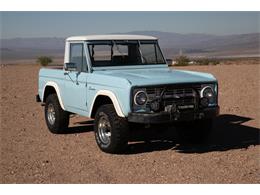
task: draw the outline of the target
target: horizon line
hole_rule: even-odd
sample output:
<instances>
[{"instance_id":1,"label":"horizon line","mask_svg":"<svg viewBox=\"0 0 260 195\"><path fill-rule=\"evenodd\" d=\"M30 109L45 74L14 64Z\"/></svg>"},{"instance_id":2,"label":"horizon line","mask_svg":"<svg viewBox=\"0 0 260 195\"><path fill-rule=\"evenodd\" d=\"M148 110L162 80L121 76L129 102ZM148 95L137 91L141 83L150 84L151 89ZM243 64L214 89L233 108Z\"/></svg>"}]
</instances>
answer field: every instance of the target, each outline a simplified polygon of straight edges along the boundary
<instances>
[{"instance_id":1,"label":"horizon line","mask_svg":"<svg viewBox=\"0 0 260 195\"><path fill-rule=\"evenodd\" d=\"M226 36L245 35L254 34L260 34L260 32L243 33L237 34L232 33L230 34L219 34L201 33L197 33L193 32L189 33L181 33L165 31L151 30L135 30L137 31L121 32L106 33L94 34L85 34L71 35L62 37L50 36L45 36L47 37L42 36L34 37L35 36L27 37L20 37L4 38L0 37L1 40L19 39L39 38L59 38L57 39L66 38L72 36L77 36L94 35L103 35L120 34L124 34L137 32L154 32L165 33L169 33L183 35L206 35L217 36L221 37Z\"/></svg>"}]
</instances>

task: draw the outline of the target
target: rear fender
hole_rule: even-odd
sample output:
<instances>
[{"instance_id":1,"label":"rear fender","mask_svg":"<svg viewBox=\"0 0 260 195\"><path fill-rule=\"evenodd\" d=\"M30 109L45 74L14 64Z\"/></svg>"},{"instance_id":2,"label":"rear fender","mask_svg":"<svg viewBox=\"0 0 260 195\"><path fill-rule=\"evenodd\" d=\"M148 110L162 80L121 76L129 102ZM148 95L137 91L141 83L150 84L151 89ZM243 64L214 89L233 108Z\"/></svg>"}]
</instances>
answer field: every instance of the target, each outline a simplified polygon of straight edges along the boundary
<instances>
[{"instance_id":1,"label":"rear fender","mask_svg":"<svg viewBox=\"0 0 260 195\"><path fill-rule=\"evenodd\" d=\"M63 110L65 110L64 105L62 100L60 91L59 87L57 83L52 81L48 81L45 85L43 91L41 99L43 102L44 98L45 92L46 87L50 86L54 88L56 92L60 105Z\"/></svg>"}]
</instances>

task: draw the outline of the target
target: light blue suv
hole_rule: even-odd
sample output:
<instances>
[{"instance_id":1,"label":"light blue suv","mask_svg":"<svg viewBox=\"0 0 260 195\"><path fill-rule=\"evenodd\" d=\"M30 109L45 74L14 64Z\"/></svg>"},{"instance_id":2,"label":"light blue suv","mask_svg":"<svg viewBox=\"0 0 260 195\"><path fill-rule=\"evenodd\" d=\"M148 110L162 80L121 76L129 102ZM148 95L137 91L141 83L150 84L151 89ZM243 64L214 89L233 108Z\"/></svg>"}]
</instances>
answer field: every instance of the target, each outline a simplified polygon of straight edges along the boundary
<instances>
[{"instance_id":1,"label":"light blue suv","mask_svg":"<svg viewBox=\"0 0 260 195\"><path fill-rule=\"evenodd\" d=\"M67 38L65 46L64 67L53 69L42 68L39 72L39 84L37 100L45 106L45 117L48 128L53 133L61 133L66 130L69 124L69 114L74 113L83 116L94 118L94 131L97 144L102 151L110 153L118 153L124 151L128 143L131 124L143 124L147 127L159 124L175 125L184 138L190 141L202 141L210 131L213 118L219 114L218 97L218 84L216 78L210 74L188 71L176 70L168 67L158 44L157 38L149 36L129 35L93 35L91 36L77 36Z\"/></svg>"}]
</instances>

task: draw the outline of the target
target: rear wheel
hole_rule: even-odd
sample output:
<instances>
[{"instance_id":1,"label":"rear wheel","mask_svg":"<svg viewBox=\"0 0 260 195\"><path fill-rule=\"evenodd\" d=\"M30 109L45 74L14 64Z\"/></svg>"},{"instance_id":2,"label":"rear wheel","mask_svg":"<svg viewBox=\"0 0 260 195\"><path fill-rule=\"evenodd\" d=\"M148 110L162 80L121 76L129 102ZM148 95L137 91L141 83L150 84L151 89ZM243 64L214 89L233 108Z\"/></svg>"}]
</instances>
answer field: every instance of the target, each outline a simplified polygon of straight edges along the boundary
<instances>
[{"instance_id":1,"label":"rear wheel","mask_svg":"<svg viewBox=\"0 0 260 195\"><path fill-rule=\"evenodd\" d=\"M69 113L63 110L60 105L58 98L56 94L51 94L47 97L45 105L45 120L49 130L51 130L49 131L56 134L61 133L62 133L68 128L69 122Z\"/></svg>"},{"instance_id":2,"label":"rear wheel","mask_svg":"<svg viewBox=\"0 0 260 195\"><path fill-rule=\"evenodd\" d=\"M124 151L126 149L128 141L128 123L126 119L118 116L112 104L107 104L99 107L96 113L95 118L94 131L97 144L102 151L109 153L120 153Z\"/></svg>"},{"instance_id":3,"label":"rear wheel","mask_svg":"<svg viewBox=\"0 0 260 195\"><path fill-rule=\"evenodd\" d=\"M177 129L178 133L183 141L195 144L200 144L205 142L209 136L211 132L212 128L212 119L206 119L204 120L198 120L189 122L181 123L177 125Z\"/></svg>"}]
</instances>

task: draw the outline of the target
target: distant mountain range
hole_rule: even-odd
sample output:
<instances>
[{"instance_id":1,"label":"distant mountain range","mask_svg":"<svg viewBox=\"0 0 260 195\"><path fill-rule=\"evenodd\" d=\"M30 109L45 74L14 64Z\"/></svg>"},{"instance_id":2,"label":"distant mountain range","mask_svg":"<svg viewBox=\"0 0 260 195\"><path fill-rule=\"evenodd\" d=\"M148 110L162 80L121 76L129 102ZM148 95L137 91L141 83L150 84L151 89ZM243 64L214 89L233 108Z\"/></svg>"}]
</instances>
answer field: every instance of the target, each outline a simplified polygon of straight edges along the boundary
<instances>
[{"instance_id":1,"label":"distant mountain range","mask_svg":"<svg viewBox=\"0 0 260 195\"><path fill-rule=\"evenodd\" d=\"M259 51L260 33L232 35L224 35L192 34L184 34L156 31L132 31L134 32L122 33L120 34L128 34L151 35L159 38L159 43L163 50L167 58L173 58L177 55L181 54L193 57L219 57L260 56ZM0 50L3 62L10 60L36 59L35 58L40 55L45 55L52 56L56 58L62 58L64 49L64 44L65 38L16 38L12 39L1 39Z\"/></svg>"}]
</instances>

